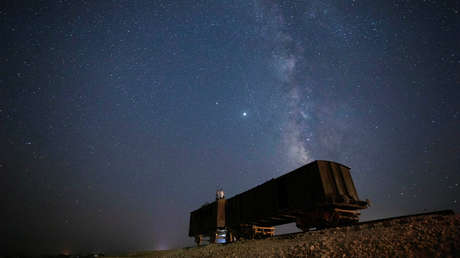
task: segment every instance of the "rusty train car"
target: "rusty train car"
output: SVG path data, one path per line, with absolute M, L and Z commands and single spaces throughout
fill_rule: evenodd
M 204 237 L 209 237 L 209 242 L 217 242 L 225 237 L 225 242 L 231 242 L 241 238 L 249 239 L 274 235 L 274 226 L 295 222 L 297 227 L 304 231 L 314 228 L 324 228 L 355 223 L 359 221 L 360 210 L 368 207 L 370 201 L 363 201 L 359 198 L 350 173 L 350 167 L 331 161 L 317 160 L 279 177 L 268 181 L 251 189 L 227 199 L 217 197 L 215 202 L 203 206 L 190 214 L 189 236 L 194 237 L 199 246 Z

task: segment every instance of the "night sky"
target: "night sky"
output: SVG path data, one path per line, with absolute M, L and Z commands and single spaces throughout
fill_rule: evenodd
M 7 253 L 111 252 L 176 248 L 193 245 L 193 239 L 188 237 L 189 212 L 214 199 L 216 189 L 222 186 L 228 198 L 316 159 L 333 160 L 349 166 L 360 198 L 371 200 L 373 206 L 363 213 L 362 219 L 372 219 L 440 209 L 460 209 L 460 3 L 453 1 L 342 1 L 190 1 L 5 1 L 0 6 L 0 185 L 1 192 L 0 251 Z

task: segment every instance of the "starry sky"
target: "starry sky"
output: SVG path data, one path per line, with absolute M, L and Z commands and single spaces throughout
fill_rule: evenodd
M 4 1 L 0 6 L 0 186 L 1 213 L 0 234 L 8 237 L 0 242 L 0 249 L 7 253 L 111 252 L 176 248 L 193 245 L 188 235 L 189 212 L 214 199 L 216 189 L 222 187 L 228 198 L 316 159 L 334 160 L 351 167 L 354 181 L 361 199 L 371 199 L 372 207 L 363 212 L 362 219 L 372 219 L 440 209 L 460 210 L 460 3 L 453 1 L 340 0 L 330 1 L 245 1 L 76 1 Z

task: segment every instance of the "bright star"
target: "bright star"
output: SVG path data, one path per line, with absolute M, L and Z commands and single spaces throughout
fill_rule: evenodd
M 243 112 L 243 116 L 247 116 L 247 113 L 245 112 Z

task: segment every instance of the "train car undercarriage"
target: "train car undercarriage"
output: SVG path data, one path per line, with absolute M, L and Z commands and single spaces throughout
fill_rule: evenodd
M 195 236 L 195 243 L 200 247 L 201 243 L 206 241 L 210 243 L 228 243 L 237 241 L 243 239 L 261 239 L 269 237 L 274 236 L 275 232 L 275 227 L 269 227 L 253 225 L 245 224 L 237 228 L 228 229 L 224 228 L 218 229 L 216 231 L 212 231 L 207 235 L 202 234 Z
M 312 228 L 318 229 L 321 228 L 326 228 L 339 226 L 350 225 L 358 222 L 360 213 L 358 210 L 348 210 L 336 208 L 331 208 L 327 209 L 320 209 L 309 212 L 306 212 L 302 215 L 296 217 L 296 226 L 304 232 L 308 231 Z

